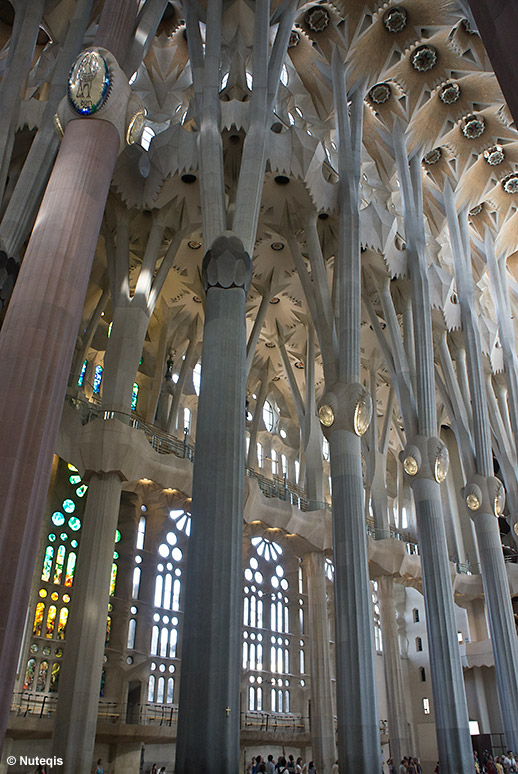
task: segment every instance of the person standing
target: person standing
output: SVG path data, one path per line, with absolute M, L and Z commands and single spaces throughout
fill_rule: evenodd
M 96 770 L 96 774 L 104 774 L 103 763 L 102 765 L 102 760 L 100 757 L 97 761 Z
M 275 774 L 275 768 L 274 759 L 272 754 L 269 754 L 267 758 L 266 767 L 266 774 Z

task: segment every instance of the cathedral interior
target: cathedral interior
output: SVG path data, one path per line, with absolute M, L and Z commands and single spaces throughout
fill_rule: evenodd
M 420 758 L 423 774 L 473 774 L 473 752 L 518 750 L 518 141 L 517 6 L 498 0 L 0 0 L 0 567 L 1 737 L 0 774 L 25 774 L 45 759 L 48 773 L 91 774 L 99 757 L 105 774 L 147 774 L 154 762 L 169 774 L 244 774 L 253 755 L 285 755 L 314 761 L 319 774 L 376 774 L 408 755 Z

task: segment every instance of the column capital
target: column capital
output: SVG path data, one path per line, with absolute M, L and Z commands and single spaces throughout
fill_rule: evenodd
M 55 131 L 61 139 L 69 122 L 80 118 L 104 120 L 112 124 L 119 134 L 119 152 L 128 144 L 132 144 L 138 139 L 144 124 L 145 110 L 137 95 L 132 94 L 127 77 L 110 51 L 104 48 L 92 46 L 79 54 L 74 63 L 70 72 L 67 88 L 67 96 L 61 101 L 54 119 Z
M 404 449 L 399 456 L 404 468 L 405 478 L 411 482 L 420 478 L 434 480 L 440 484 L 445 480 L 449 465 L 449 453 L 444 443 L 440 438 L 417 435 L 409 439 Z
M 372 413 L 372 402 L 370 394 L 363 385 L 356 383 L 348 383 L 336 382 L 326 390 L 319 403 L 318 414 L 322 431 L 327 440 L 336 429 L 346 430 L 361 437 L 367 430 L 370 424 Z
M 502 514 L 505 503 L 505 489 L 503 483 L 497 478 L 493 476 L 487 477 L 478 474 L 474 474 L 469 479 L 465 487 L 461 490 L 470 516 L 475 521 L 478 515 L 489 514 L 494 515 L 496 518 Z
M 212 287 L 217 287 L 225 289 L 236 288 L 242 288 L 247 294 L 250 286 L 252 271 L 252 261 L 249 255 L 245 250 L 241 239 L 231 231 L 226 231 L 215 239 L 212 245 L 203 258 L 202 269 L 202 279 L 205 292 Z

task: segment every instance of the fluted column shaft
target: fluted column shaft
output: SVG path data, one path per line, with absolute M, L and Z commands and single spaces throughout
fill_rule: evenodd
M 0 375 L 0 430 L 3 441 L 0 453 L 0 495 L 3 505 L 0 533 L 0 560 L 5 577 L 0 616 L 0 647 L 4 675 L 14 677 L 41 522 L 54 447 L 71 360 L 82 310 L 87 283 L 119 141 L 115 128 L 109 122 L 98 120 L 71 122 L 61 147 L 3 326 L 0 339 L 0 354 L 3 365 Z M 13 681 L 2 680 L 1 699 L 3 712 L 8 712 Z
M 246 355 L 245 303 L 251 267 L 250 260 L 236 237 L 223 236 L 216 241 L 204 260 L 204 271 L 208 283 L 202 354 L 202 369 L 193 478 L 192 526 L 186 575 L 185 606 L 178 727 L 175 771 L 179 774 L 197 774 L 201 771 L 228 774 L 239 770 L 239 755 L 242 547 L 244 483 Z
M 63 774 L 90 774 L 94 747 L 104 649 L 111 569 L 121 490 L 121 479 L 117 473 L 110 472 L 101 474 L 93 474 L 89 483 L 88 499 L 85 512 L 67 635 L 66 646 L 60 679 L 60 686 L 54 726 L 53 746 L 55 754 L 64 759 Z
M 421 552 L 421 560 L 434 705 L 437 740 L 441 770 L 448 774 L 472 774 L 473 767 L 467 708 L 453 607 L 453 596 L 441 502 L 440 485 L 429 478 L 419 477 L 411 482 L 415 501 L 420 546 L 425 548 Z
M 329 431 L 331 470 L 333 486 L 333 533 L 335 576 L 335 623 L 339 767 L 344 774 L 379 774 L 380 762 L 378 753 L 380 744 L 375 673 L 373 656 L 374 646 L 363 503 L 363 487 L 361 463 L 361 439 L 343 428 Z
M 393 587 L 394 582 L 391 576 L 382 576 L 377 579 L 383 642 L 388 707 L 389 717 L 388 716 L 390 754 L 396 763 L 405 755 L 409 755 L 413 752 L 411 744 L 410 732 L 408 724 L 399 645 Z
M 515 688 L 518 684 L 518 642 L 510 594 L 509 584 L 502 556 L 502 549 L 497 519 L 491 513 L 479 513 L 473 517 L 478 546 L 485 600 L 488 610 L 488 616 L 492 647 L 495 659 L 495 669 L 499 701 L 506 738 L 507 749 L 518 749 L 518 694 Z
M 324 774 L 330 774 L 336 755 L 330 664 L 329 634 L 324 553 L 312 552 L 304 556 L 304 566 L 307 582 L 311 677 L 311 734 L 312 754 L 318 771 Z

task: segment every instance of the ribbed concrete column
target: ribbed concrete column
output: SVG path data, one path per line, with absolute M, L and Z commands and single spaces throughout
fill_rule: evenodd
M 518 695 L 514 688 L 518 683 L 518 642 L 511 601 L 509 584 L 502 556 L 502 550 L 497 520 L 490 512 L 473 515 L 479 552 L 482 578 L 488 615 L 492 646 L 495 660 L 495 669 L 499 702 L 506 739 L 506 749 L 518 749 Z
M 116 472 L 92 474 L 89 484 L 88 499 L 85 511 L 66 641 L 63 663 L 61 669 L 59 692 L 54 727 L 53 746 L 54 754 L 64 759 L 63 774 L 90 774 L 93 757 L 99 698 L 99 691 L 103 661 L 110 579 L 121 492 L 121 478 Z
M 192 523 L 186 577 L 185 609 L 175 774 L 198 774 L 204 770 L 215 774 L 238 773 L 240 762 L 239 755 L 242 545 L 245 433 L 246 340 L 245 301 L 251 275 L 251 262 L 239 239 L 232 234 L 217 238 L 203 261 L 203 274 L 207 291 L 202 356 L 202 370 L 193 479 Z
M 394 599 L 393 580 L 391 576 L 381 576 L 377 578 L 378 586 L 378 595 L 380 603 L 380 612 L 383 640 L 383 648 L 388 707 L 389 739 L 390 754 L 396 763 L 400 761 L 403 755 L 410 755 L 413 751 L 411 740 L 406 708 L 407 703 L 403 685 L 403 678 L 396 618 L 396 608 Z
M 329 636 L 325 568 L 325 556 L 320 552 L 311 552 L 304 556 L 304 569 L 307 580 L 311 678 L 311 736 L 312 754 L 317 770 L 323 774 L 329 774 L 336 759 L 336 751 L 331 682 Z
M 427 624 L 437 741 L 441 766 L 448 774 L 472 774 L 473 767 L 467 708 L 453 607 L 453 594 L 447 553 L 446 538 L 441 503 L 440 484 L 428 478 L 419 477 L 412 482 L 416 511 L 420 546 L 425 547 L 421 552 L 421 562 L 423 578 L 423 587 Z
M 380 739 L 379 735 L 373 633 L 363 502 L 363 486 L 361 464 L 361 440 L 356 434 L 343 429 L 337 429 L 329 433 L 333 502 L 334 559 L 335 567 L 335 622 L 338 734 L 338 755 L 342 771 L 349 773 L 380 774 Z

